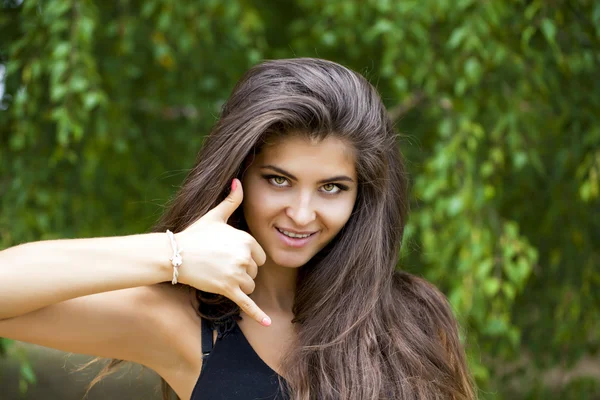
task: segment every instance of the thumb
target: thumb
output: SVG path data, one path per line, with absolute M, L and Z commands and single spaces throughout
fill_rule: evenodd
M 240 205 L 243 199 L 243 191 L 241 183 L 236 177 L 232 182 L 231 186 L 231 190 L 228 196 L 218 205 L 206 214 L 212 218 L 217 218 L 223 221 L 223 222 L 227 222 L 228 219 Z

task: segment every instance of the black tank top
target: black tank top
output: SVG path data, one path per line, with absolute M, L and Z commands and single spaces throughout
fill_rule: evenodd
M 222 323 L 214 324 L 203 318 L 202 323 L 202 344 L 203 360 L 201 372 L 191 396 L 191 400 L 284 400 L 288 398 L 282 394 L 279 388 L 278 374 L 267 365 L 252 348 L 235 320 L 231 318 Z M 213 348 L 213 330 L 216 326 L 218 336 Z

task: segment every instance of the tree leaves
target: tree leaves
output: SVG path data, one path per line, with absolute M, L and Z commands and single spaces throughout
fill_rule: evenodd
M 549 396 L 541 387 L 546 369 L 573 363 L 600 348 L 599 250 L 600 234 L 600 97 L 600 6 L 595 2 L 502 2 L 297 0 L 292 2 L 264 1 L 216 1 L 128 0 L 117 4 L 51 0 L 7 5 L 0 12 L 0 63 L 6 66 L 6 89 L 0 112 L 0 244 L 4 246 L 43 238 L 112 235 L 146 231 L 160 214 L 162 205 L 179 185 L 237 78 L 251 65 L 263 59 L 302 56 L 329 58 L 359 71 L 376 85 L 398 128 L 413 181 L 413 207 L 399 266 L 428 277 L 447 294 L 462 324 L 473 371 L 482 389 L 515 399 L 511 387 L 520 387 L 518 396 Z M 591 386 L 574 384 L 557 393 L 567 398 Z M 517 370 L 505 367 L 513 361 L 525 366 Z

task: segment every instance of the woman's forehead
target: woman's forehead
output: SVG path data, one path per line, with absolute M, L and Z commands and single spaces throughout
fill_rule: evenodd
M 256 156 L 255 161 L 258 164 L 280 164 L 298 170 L 313 168 L 320 168 L 324 170 L 335 170 L 338 174 L 342 169 L 346 174 L 350 174 L 355 178 L 355 149 L 351 145 L 335 136 L 331 135 L 323 139 L 316 139 L 301 135 L 289 135 L 272 142 L 263 147 L 262 151 Z

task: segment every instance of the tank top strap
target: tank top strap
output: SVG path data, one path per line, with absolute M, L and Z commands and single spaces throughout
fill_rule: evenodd
M 214 326 L 217 331 L 218 335 L 217 339 L 221 339 L 237 328 L 239 329 L 236 321 L 241 319 L 241 317 L 237 315 L 232 315 L 234 316 L 229 316 L 223 319 L 213 321 Z
M 202 362 L 201 373 L 205 368 L 206 362 L 214 348 L 213 339 L 213 331 L 217 329 L 217 342 L 234 330 L 239 329 L 236 318 L 241 319 L 239 316 L 231 316 L 221 320 L 212 321 L 205 318 L 201 318 L 201 325 L 202 333 L 201 337 L 202 355 L 203 364 Z
M 230 316 L 220 320 L 209 320 L 205 318 L 201 318 L 202 336 L 202 348 L 203 358 L 207 357 L 214 348 L 213 341 L 213 331 L 217 329 L 217 341 L 221 339 L 237 328 L 238 330 L 237 321 L 242 318 L 238 316 Z
M 213 348 L 213 330 L 211 322 L 205 318 L 201 318 L 202 333 L 201 337 L 202 343 L 202 356 L 203 360 L 208 357 Z

